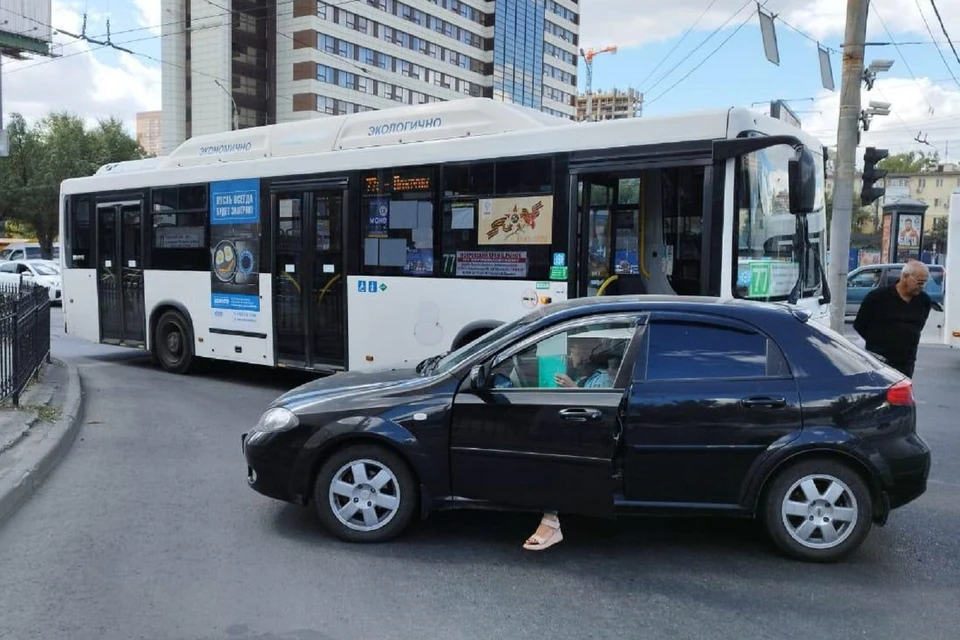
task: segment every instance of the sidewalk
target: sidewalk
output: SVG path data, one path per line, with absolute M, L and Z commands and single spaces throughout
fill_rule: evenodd
M 41 366 L 40 381 L 32 381 L 20 397 L 20 409 L 15 409 L 9 399 L 0 406 L 0 526 L 46 478 L 73 442 L 81 423 L 82 397 L 80 381 L 76 367 L 54 359 L 51 363 Z

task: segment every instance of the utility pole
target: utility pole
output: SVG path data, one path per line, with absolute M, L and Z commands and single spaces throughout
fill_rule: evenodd
M 847 0 L 847 9 L 843 56 L 836 164 L 836 175 L 830 236 L 830 262 L 828 271 L 831 296 L 830 327 L 841 334 L 844 330 L 844 323 L 850 240 L 853 208 L 856 161 L 856 152 L 859 141 L 859 127 L 861 115 L 861 83 L 863 78 L 865 41 L 869 0 Z

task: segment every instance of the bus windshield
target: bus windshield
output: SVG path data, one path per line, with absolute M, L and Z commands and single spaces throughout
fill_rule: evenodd
M 789 208 L 788 162 L 795 157 L 795 150 L 787 145 L 778 145 L 747 154 L 740 159 L 737 174 L 737 200 L 735 206 L 735 241 L 732 246 L 737 270 L 736 296 L 763 301 L 787 301 L 793 292 L 802 297 L 817 295 L 822 283 L 825 254 L 826 221 L 822 156 L 814 152 L 817 163 L 817 191 L 815 211 L 804 216 L 793 216 Z

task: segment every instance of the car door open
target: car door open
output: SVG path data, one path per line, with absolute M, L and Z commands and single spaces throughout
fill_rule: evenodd
M 464 380 L 457 394 L 452 414 L 450 465 L 454 495 L 509 505 L 609 517 L 613 515 L 614 477 L 613 461 L 621 433 L 621 416 L 634 359 L 636 336 L 641 332 L 642 318 L 635 314 L 597 317 L 569 322 L 545 330 L 503 351 Z

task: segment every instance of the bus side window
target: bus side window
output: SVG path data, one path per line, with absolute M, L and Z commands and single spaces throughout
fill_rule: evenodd
M 444 194 L 441 213 L 441 248 L 440 271 L 444 277 L 548 280 L 550 270 L 555 228 L 564 231 L 563 225 L 554 225 L 555 210 L 552 157 L 444 167 Z
M 153 190 L 151 194 L 150 222 L 151 244 L 151 268 L 166 270 L 185 270 L 204 271 L 209 270 L 210 256 L 207 244 L 207 211 L 208 185 L 202 184 L 159 189 Z
M 363 260 L 361 272 L 368 275 L 431 276 L 435 275 L 434 238 L 437 169 L 433 166 L 382 170 L 363 174 L 361 185 L 361 221 L 363 244 Z
M 67 251 L 66 262 L 67 268 L 94 268 L 96 262 L 93 253 L 93 244 L 94 230 L 92 222 L 92 216 L 90 196 L 86 195 L 71 196 L 67 204 L 67 210 L 66 230 L 68 237 L 63 245 Z

